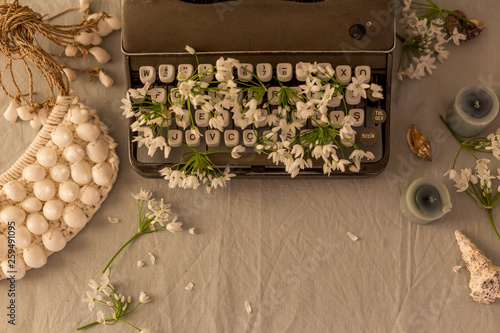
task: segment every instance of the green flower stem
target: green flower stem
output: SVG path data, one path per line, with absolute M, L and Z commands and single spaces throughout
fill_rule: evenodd
M 105 267 L 102 272 L 104 274 L 114 260 L 122 250 L 136 238 L 141 234 L 141 232 L 137 232 L 134 236 L 127 241 L 115 254 Z
M 493 220 L 492 209 L 490 208 L 491 209 L 487 209 L 489 218 L 490 220 L 490 222 L 498 238 L 499 239 L 500 239 L 500 235 L 497 230 Z
M 141 331 L 141 329 L 126 321 L 121 319 L 118 319 L 118 320 L 127 324 L 133 327 L 139 331 Z

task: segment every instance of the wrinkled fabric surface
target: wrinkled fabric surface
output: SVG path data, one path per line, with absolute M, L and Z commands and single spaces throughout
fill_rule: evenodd
M 121 164 L 117 182 L 101 208 L 83 230 L 62 251 L 51 255 L 44 267 L 28 271 L 25 277 L 15 283 L 16 327 L 7 324 L 8 282 L 0 281 L 0 332 L 71 332 L 80 326 L 96 320 L 97 309 L 107 310 L 99 304 L 92 313 L 83 302 L 89 279 L 99 279 L 100 272 L 114 253 L 135 233 L 137 226 L 137 209 L 131 194 L 147 188 L 156 197 L 172 203 L 172 211 L 186 227 L 198 227 L 199 234 L 160 232 L 138 238 L 118 256 L 111 268 L 111 283 L 121 292 L 137 301 L 141 290 L 151 297 L 151 302 L 141 306 L 128 320 L 139 328 L 148 328 L 155 332 L 245 332 L 249 333 L 358 332 L 401 333 L 436 332 L 498 332 L 500 304 L 479 305 L 469 297 L 469 273 L 464 267 L 456 273 L 451 268 L 464 264 L 453 234 L 454 230 L 462 230 L 495 264 L 500 264 L 500 242 L 494 234 L 485 211 L 463 193 L 456 193 L 452 183 L 442 175 L 450 168 L 459 147 L 439 119 L 460 88 L 473 83 L 487 84 L 500 94 L 500 69 L 498 65 L 500 22 L 497 18 L 500 2 L 492 0 L 474 2 L 444 0 L 439 2 L 444 8 L 457 7 L 487 23 L 487 28 L 479 38 L 459 45 L 449 44 L 450 58 L 422 80 L 398 81 L 394 75 L 392 92 L 391 155 L 389 165 L 381 175 L 370 179 L 274 180 L 231 180 L 227 189 L 218 189 L 209 194 L 201 190 L 168 189 L 166 181 L 140 178 L 128 163 L 127 136 L 128 121 L 121 115 L 120 104 L 127 88 L 118 32 L 105 38 L 103 45 L 114 59 L 105 67 L 116 83 L 108 90 L 98 82 L 90 84 L 82 74 L 72 88 L 84 103 L 96 109 L 117 142 Z M 410 224 L 401 214 L 398 203 L 401 191 L 411 180 L 423 175 L 434 176 L 444 181 L 450 192 L 454 209 L 443 219 L 427 225 Z M 1 117 L 0 161 L 3 172 L 20 156 L 36 134 L 26 122 L 8 123 Z M 432 140 L 433 162 L 418 159 L 410 153 L 405 134 L 412 123 Z M 44 3 L 21 1 L 44 13 L 53 13 L 73 5 L 78 1 L 60 0 Z M 90 2 L 95 10 L 119 14 L 119 0 Z M 86 332 L 136 332 L 133 327 L 119 323 L 113 327 L 95 326 Z M 473 167 L 474 159 L 463 152 L 458 167 Z M 58 20 L 69 24 L 80 17 L 74 13 Z M 483 133 L 492 133 L 500 124 L 498 117 Z M 0 109 L 4 110 L 10 101 L 5 97 L 0 97 Z M 494 216 L 500 228 L 500 210 L 494 208 Z M 347 235 L 348 231 L 360 237 L 355 243 Z M 156 266 L 150 263 L 148 253 L 156 255 Z M 119 218 L 120 224 L 110 224 L 107 217 Z M 245 311 L 245 300 L 253 307 L 250 315 Z M 191 292 L 183 289 L 190 281 L 195 285 Z M 500 163 L 492 158 L 492 170 L 496 170 Z M 137 268 L 137 260 L 145 261 L 145 267 Z M 88 66 L 96 65 L 89 57 Z

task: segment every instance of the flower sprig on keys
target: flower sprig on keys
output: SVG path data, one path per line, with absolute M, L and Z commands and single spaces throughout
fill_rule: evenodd
M 132 308 L 132 300 L 131 296 L 126 297 L 117 291 L 115 287 L 110 284 L 109 275 L 109 269 L 102 275 L 100 284 L 92 279 L 91 278 L 88 285 L 92 289 L 86 292 L 87 298 L 82 299 L 82 301 L 86 302 L 90 311 L 94 310 L 96 303 L 105 305 L 112 313 L 110 317 L 106 317 L 103 311 L 99 310 L 96 315 L 97 317 L 96 321 L 77 328 L 77 330 L 82 330 L 99 324 L 108 325 L 114 325 L 119 322 L 122 322 L 134 328 L 142 333 L 150 332 L 150 329 L 141 329 L 125 320 L 123 318 L 131 314 L 137 310 L 141 304 L 145 304 L 150 302 L 150 298 L 144 292 L 140 292 L 138 304 Z
M 403 34 L 397 34 L 397 38 L 402 42 L 402 49 L 401 56 L 398 67 L 398 76 L 401 80 L 405 77 L 412 79 L 420 79 L 427 74 L 431 75 L 433 69 L 437 68 L 435 64 L 436 59 L 442 63 L 448 58 L 450 51 L 446 50 L 445 44 L 452 41 L 458 46 L 461 40 L 466 40 L 470 38 L 463 33 L 463 29 L 453 28 L 450 22 L 450 18 L 467 23 L 471 27 L 477 27 L 476 23 L 469 20 L 456 12 L 440 8 L 435 2 L 428 0 L 422 3 L 411 0 L 404 0 L 404 6 L 401 21 L 403 30 Z
M 373 153 L 361 150 L 356 143 L 354 126 L 360 126 L 358 115 L 350 114 L 348 105 L 358 104 L 362 98 L 369 98 L 374 102 L 383 98 L 382 87 L 374 83 L 368 83 L 370 79 L 362 73 L 353 76 L 350 82 L 341 81 L 330 65 L 311 63 L 298 63 L 297 75 L 303 78 L 303 83 L 298 86 L 290 86 L 274 77 L 275 87 L 261 80 L 262 70 L 273 70 L 269 68 L 254 71 L 252 66 L 231 58 L 219 58 L 214 66 L 200 64 L 194 48 L 186 47 L 187 51 L 195 57 L 197 66 L 177 74 L 178 84 L 164 97 L 160 92 L 161 100 L 155 96 L 159 89 L 147 85 L 141 89 L 130 89 L 122 107 L 125 116 L 138 118 L 132 125 L 132 131 L 143 132 L 132 140 L 148 147 L 148 154 L 152 156 L 158 148 L 163 149 L 165 158 L 169 156 L 171 149 L 171 134 L 175 132 L 169 127 L 175 123 L 178 128 L 189 128 L 186 133 L 189 140 L 182 149 L 186 152 L 180 160 L 167 166 L 160 171 L 171 187 L 196 188 L 203 184 L 209 192 L 214 188 L 224 186 L 233 175 L 227 166 L 218 166 L 211 162 L 211 156 L 222 153 L 230 154 L 235 159 L 240 158 L 245 151 L 250 150 L 265 154 L 277 164 L 281 164 L 294 178 L 301 170 L 322 164 L 324 173 L 329 175 L 333 170 L 359 172 L 361 159 L 374 159 Z M 221 133 L 231 121 L 241 132 L 232 129 L 235 138 L 240 132 L 245 135 L 242 146 L 238 140 L 226 142 L 227 147 L 220 147 Z M 207 149 L 197 149 L 202 135 L 206 135 Z M 332 115 L 330 111 L 332 107 L 344 107 Z M 308 122 L 312 124 L 312 128 L 304 129 Z M 261 133 L 261 126 L 270 129 Z M 234 72 L 239 71 L 239 76 L 235 79 Z M 207 127 L 205 132 L 200 127 Z

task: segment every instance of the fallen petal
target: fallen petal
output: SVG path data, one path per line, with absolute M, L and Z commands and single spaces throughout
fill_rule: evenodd
M 245 301 L 245 310 L 248 311 L 246 312 L 250 314 L 252 311 L 251 305 L 250 305 L 248 301 Z
M 463 266 L 454 266 L 453 269 L 453 270 L 456 274 L 462 267 Z
M 191 291 L 193 289 L 194 285 L 194 284 L 190 282 L 190 283 L 187 284 L 185 288 L 185 290 Z
M 358 239 L 358 237 L 350 232 L 347 232 L 348 237 L 353 241 L 359 240 Z
M 189 232 L 189 233 L 194 235 L 199 233 L 198 230 L 198 228 L 194 227 L 192 228 L 190 228 L 188 232 Z
M 156 262 L 155 256 L 151 253 L 148 253 L 148 254 L 150 257 L 151 263 L 154 265 Z
M 118 218 L 108 217 L 108 220 L 109 222 L 114 224 L 119 223 L 119 219 Z
M 137 262 L 137 267 L 140 268 L 144 266 L 144 262 L 140 260 Z

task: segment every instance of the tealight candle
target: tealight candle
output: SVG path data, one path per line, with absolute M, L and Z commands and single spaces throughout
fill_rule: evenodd
M 400 200 L 400 205 L 403 215 L 409 220 L 414 223 L 421 224 L 425 224 L 431 222 L 440 218 L 451 210 L 452 206 L 450 199 L 449 193 L 445 185 L 437 179 L 430 177 L 423 177 L 415 180 L 403 191 Z
M 466 137 L 472 137 L 478 135 L 497 115 L 499 111 L 499 100 L 495 93 L 489 88 L 482 85 L 470 85 L 461 89 L 449 107 L 446 114 L 446 119 L 450 126 L 459 136 Z

